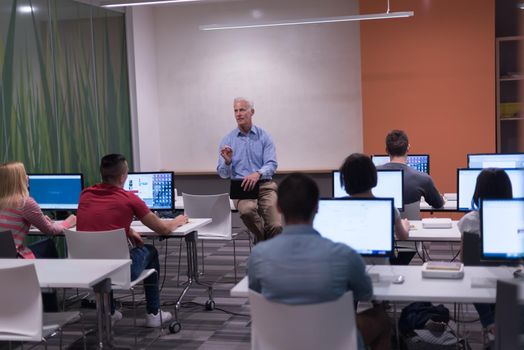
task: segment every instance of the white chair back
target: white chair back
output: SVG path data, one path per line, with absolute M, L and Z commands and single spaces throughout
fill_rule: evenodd
M 252 321 L 251 332 L 251 350 L 315 350 L 319 349 L 342 350 L 352 350 L 357 349 L 357 332 L 354 307 L 353 295 L 351 291 L 347 292 L 337 300 L 315 304 L 301 305 L 288 305 L 269 301 L 262 294 L 249 290 L 249 297 Z
M 0 305 L 0 341 L 42 341 L 42 327 L 43 317 L 41 291 L 38 280 L 35 267 L 32 262 L 28 261 L 26 264 L 17 264 L 18 266 L 0 268 L 0 280 L 3 281 L 0 285 L 0 294 L 2 298 Z
M 411 220 L 421 220 L 420 207 L 420 201 L 418 201 L 413 203 L 407 204 L 404 205 L 404 210 L 400 212 L 401 218 Z
M 231 210 L 230 199 L 228 193 L 212 195 L 195 195 L 183 193 L 184 209 L 185 214 L 191 218 L 212 218 L 212 222 L 198 230 L 198 237 L 201 239 L 211 238 L 228 239 L 232 239 Z
M 129 248 L 125 231 L 123 228 L 114 230 L 93 232 L 81 231 L 64 230 L 69 258 L 72 259 L 130 259 Z M 131 280 L 130 269 L 120 269 L 120 271 L 111 276 L 111 281 L 113 286 L 120 289 L 129 289 L 131 286 Z

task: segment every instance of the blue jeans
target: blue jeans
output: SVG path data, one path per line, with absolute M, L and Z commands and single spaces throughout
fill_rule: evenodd
M 135 280 L 145 269 L 154 269 L 158 272 L 149 276 L 143 281 L 146 299 L 146 307 L 147 313 L 157 314 L 160 308 L 159 289 L 158 283 L 159 279 L 160 268 L 158 252 L 154 246 L 146 244 L 142 247 L 136 247 L 130 250 L 130 257 L 132 261 L 131 266 L 131 280 Z M 112 306 L 112 313 L 114 313 L 115 307 L 111 292 Z
M 131 268 L 131 280 L 135 280 L 145 269 L 155 269 L 157 273 L 151 275 L 144 280 L 144 287 L 146 299 L 146 308 L 148 313 L 156 314 L 160 308 L 159 289 L 158 283 L 159 279 L 160 268 L 158 252 L 154 246 L 147 244 L 140 248 L 136 247 L 130 250 L 130 257 L 132 261 Z
M 473 303 L 474 306 L 479 315 L 481 324 L 483 328 L 485 328 L 495 322 L 495 305 L 493 304 L 477 303 Z

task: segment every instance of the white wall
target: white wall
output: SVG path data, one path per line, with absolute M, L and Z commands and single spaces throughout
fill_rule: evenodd
M 237 96 L 245 96 L 255 101 L 254 123 L 270 132 L 276 144 L 279 170 L 324 170 L 337 168 L 348 153 L 362 150 L 362 128 L 359 26 L 357 22 L 206 32 L 198 30 L 198 25 L 218 23 L 222 24 L 255 21 L 260 21 L 345 15 L 358 13 L 358 0 L 257 0 L 185 5 L 166 5 L 133 10 L 134 41 L 135 53 L 152 66 L 136 64 L 140 161 L 142 170 L 171 169 L 180 172 L 209 172 L 215 170 L 218 154 L 218 143 L 225 134 L 236 126 L 232 109 L 232 99 Z M 151 84 L 139 84 L 139 75 L 149 83 L 156 79 L 156 90 Z M 146 17 L 147 21 L 136 21 Z
M 157 88 L 158 74 L 156 62 L 156 34 L 154 30 L 154 10 L 150 7 L 145 7 L 139 11 L 130 8 L 126 14 L 129 64 L 130 76 L 129 80 L 133 135 L 135 170 L 158 170 L 163 168 L 162 161 L 159 123 L 161 123 Z

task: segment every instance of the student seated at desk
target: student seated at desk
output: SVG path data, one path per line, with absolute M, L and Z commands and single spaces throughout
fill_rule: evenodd
M 0 230 L 11 230 L 14 239 L 17 251 L 20 257 L 28 259 L 41 258 L 46 258 L 46 256 L 37 256 L 31 251 L 30 247 L 26 247 L 23 243 L 32 225 L 39 229 L 44 234 L 54 235 L 62 233 L 64 229 L 72 227 L 76 224 L 76 219 L 75 215 L 70 215 L 67 219 L 60 223 L 53 223 L 48 217 L 43 214 L 41 209 L 34 199 L 29 196 L 28 185 L 28 177 L 26 173 L 24 165 L 20 162 L 8 162 L 0 166 Z
M 335 300 L 349 290 L 353 292 L 354 300 L 370 300 L 373 294 L 371 280 L 365 270 L 364 262 L 357 252 L 345 244 L 333 242 L 321 236 L 312 226 L 314 217 L 318 209 L 319 191 L 315 182 L 304 174 L 294 173 L 285 178 L 278 188 L 277 208 L 284 216 L 285 225 L 282 233 L 269 240 L 257 244 L 252 250 L 248 263 L 249 288 L 260 293 L 270 300 L 285 304 L 312 304 Z M 390 324 L 382 305 L 375 305 L 374 307 L 356 315 L 357 326 L 365 344 L 372 349 L 390 349 Z M 364 349 L 360 335 L 359 337 L 359 349 Z
M 443 207 L 445 201 L 436 188 L 432 178 L 427 174 L 416 170 L 407 165 L 407 155 L 410 147 L 407 134 L 402 130 L 392 130 L 386 137 L 386 150 L 390 158 L 390 162 L 378 167 L 378 169 L 401 169 L 404 173 L 404 205 L 408 205 L 420 201 L 423 196 L 428 204 L 437 209 Z
M 358 153 L 354 153 L 346 158 L 340 169 L 340 180 L 346 191 L 351 197 L 362 198 L 374 198 L 372 190 L 377 184 L 377 171 L 375 165 L 367 155 Z M 399 211 L 395 208 L 395 223 L 394 227 L 395 233 L 395 237 L 400 240 L 406 240 L 409 236 L 409 221 L 406 219 L 401 219 Z M 416 252 L 400 252 L 397 257 L 390 259 L 391 264 L 402 265 L 408 265 Z
M 140 235 L 130 227 L 133 217 L 137 217 L 142 223 L 160 235 L 167 235 L 180 226 L 188 222 L 187 216 L 181 215 L 172 220 L 160 220 L 146 205 L 138 196 L 123 189 L 128 173 L 128 165 L 124 156 L 119 154 L 108 154 L 101 159 L 100 170 L 103 183 L 84 189 L 80 197 L 77 214 L 78 218 L 77 227 L 78 231 L 104 231 L 124 228 L 130 241 L 135 247 L 130 250 L 131 263 L 131 280 L 135 279 L 146 269 L 154 268 L 157 272 L 144 280 L 144 286 L 146 297 L 146 327 L 160 327 L 160 313 L 158 280 L 160 268 L 159 264 L 158 253 L 155 247 L 144 243 Z M 172 317 L 171 313 L 162 310 L 162 322 L 168 322 Z M 112 308 L 113 320 L 118 320 L 122 318 L 122 313 L 115 311 L 114 302 Z
M 481 171 L 477 178 L 472 201 L 472 207 L 474 210 L 463 216 L 458 223 L 458 228 L 462 235 L 466 232 L 469 233 L 480 235 L 480 215 L 479 210 L 482 199 L 499 199 L 512 198 L 512 186 L 510 178 L 503 169 L 493 168 L 486 168 Z M 494 333 L 494 318 L 495 306 L 492 304 L 481 304 L 475 303 L 474 306 L 480 317 L 480 321 L 489 339 L 492 338 Z M 463 246 L 462 251 L 465 251 Z

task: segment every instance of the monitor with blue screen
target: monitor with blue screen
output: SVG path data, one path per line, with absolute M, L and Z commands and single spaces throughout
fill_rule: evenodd
M 124 189 L 133 193 L 143 200 L 150 210 L 174 210 L 174 172 L 129 172 L 124 185 Z
M 486 199 L 481 202 L 480 216 L 481 218 L 481 231 L 482 255 L 484 259 L 509 260 L 524 258 L 524 198 L 515 198 L 513 199 Z
M 430 169 L 429 154 L 411 154 L 407 156 L 407 165 L 417 170 L 428 174 L 430 173 Z M 383 165 L 390 162 L 390 157 L 387 155 L 373 155 L 371 158 L 376 167 L 377 166 Z
M 329 199 L 320 199 L 318 211 L 314 219 L 313 226 L 322 236 L 336 242 L 348 245 L 357 251 L 359 254 L 369 256 L 391 256 L 393 249 L 394 220 L 393 201 L 391 198 L 333 198 Z
M 378 198 L 393 198 L 395 207 L 403 211 L 403 170 L 387 170 L 377 170 L 377 186 L 372 189 L 373 195 Z M 332 197 L 337 198 L 347 197 L 348 195 L 340 182 L 340 171 L 333 171 L 332 176 Z
M 515 153 L 511 154 L 468 154 L 468 168 L 487 168 L 491 167 L 498 168 L 524 168 L 524 153 Z
M 482 169 L 466 168 L 468 169 L 457 169 L 457 206 L 459 211 L 468 211 L 473 210 L 472 201 L 473 196 L 476 184 L 476 180 Z M 511 181 L 512 187 L 513 197 L 516 198 L 524 197 L 524 169 L 503 169 L 508 175 Z
M 29 194 L 39 205 L 43 210 L 77 210 L 79 198 L 83 187 L 83 174 L 28 174 L 29 180 Z

